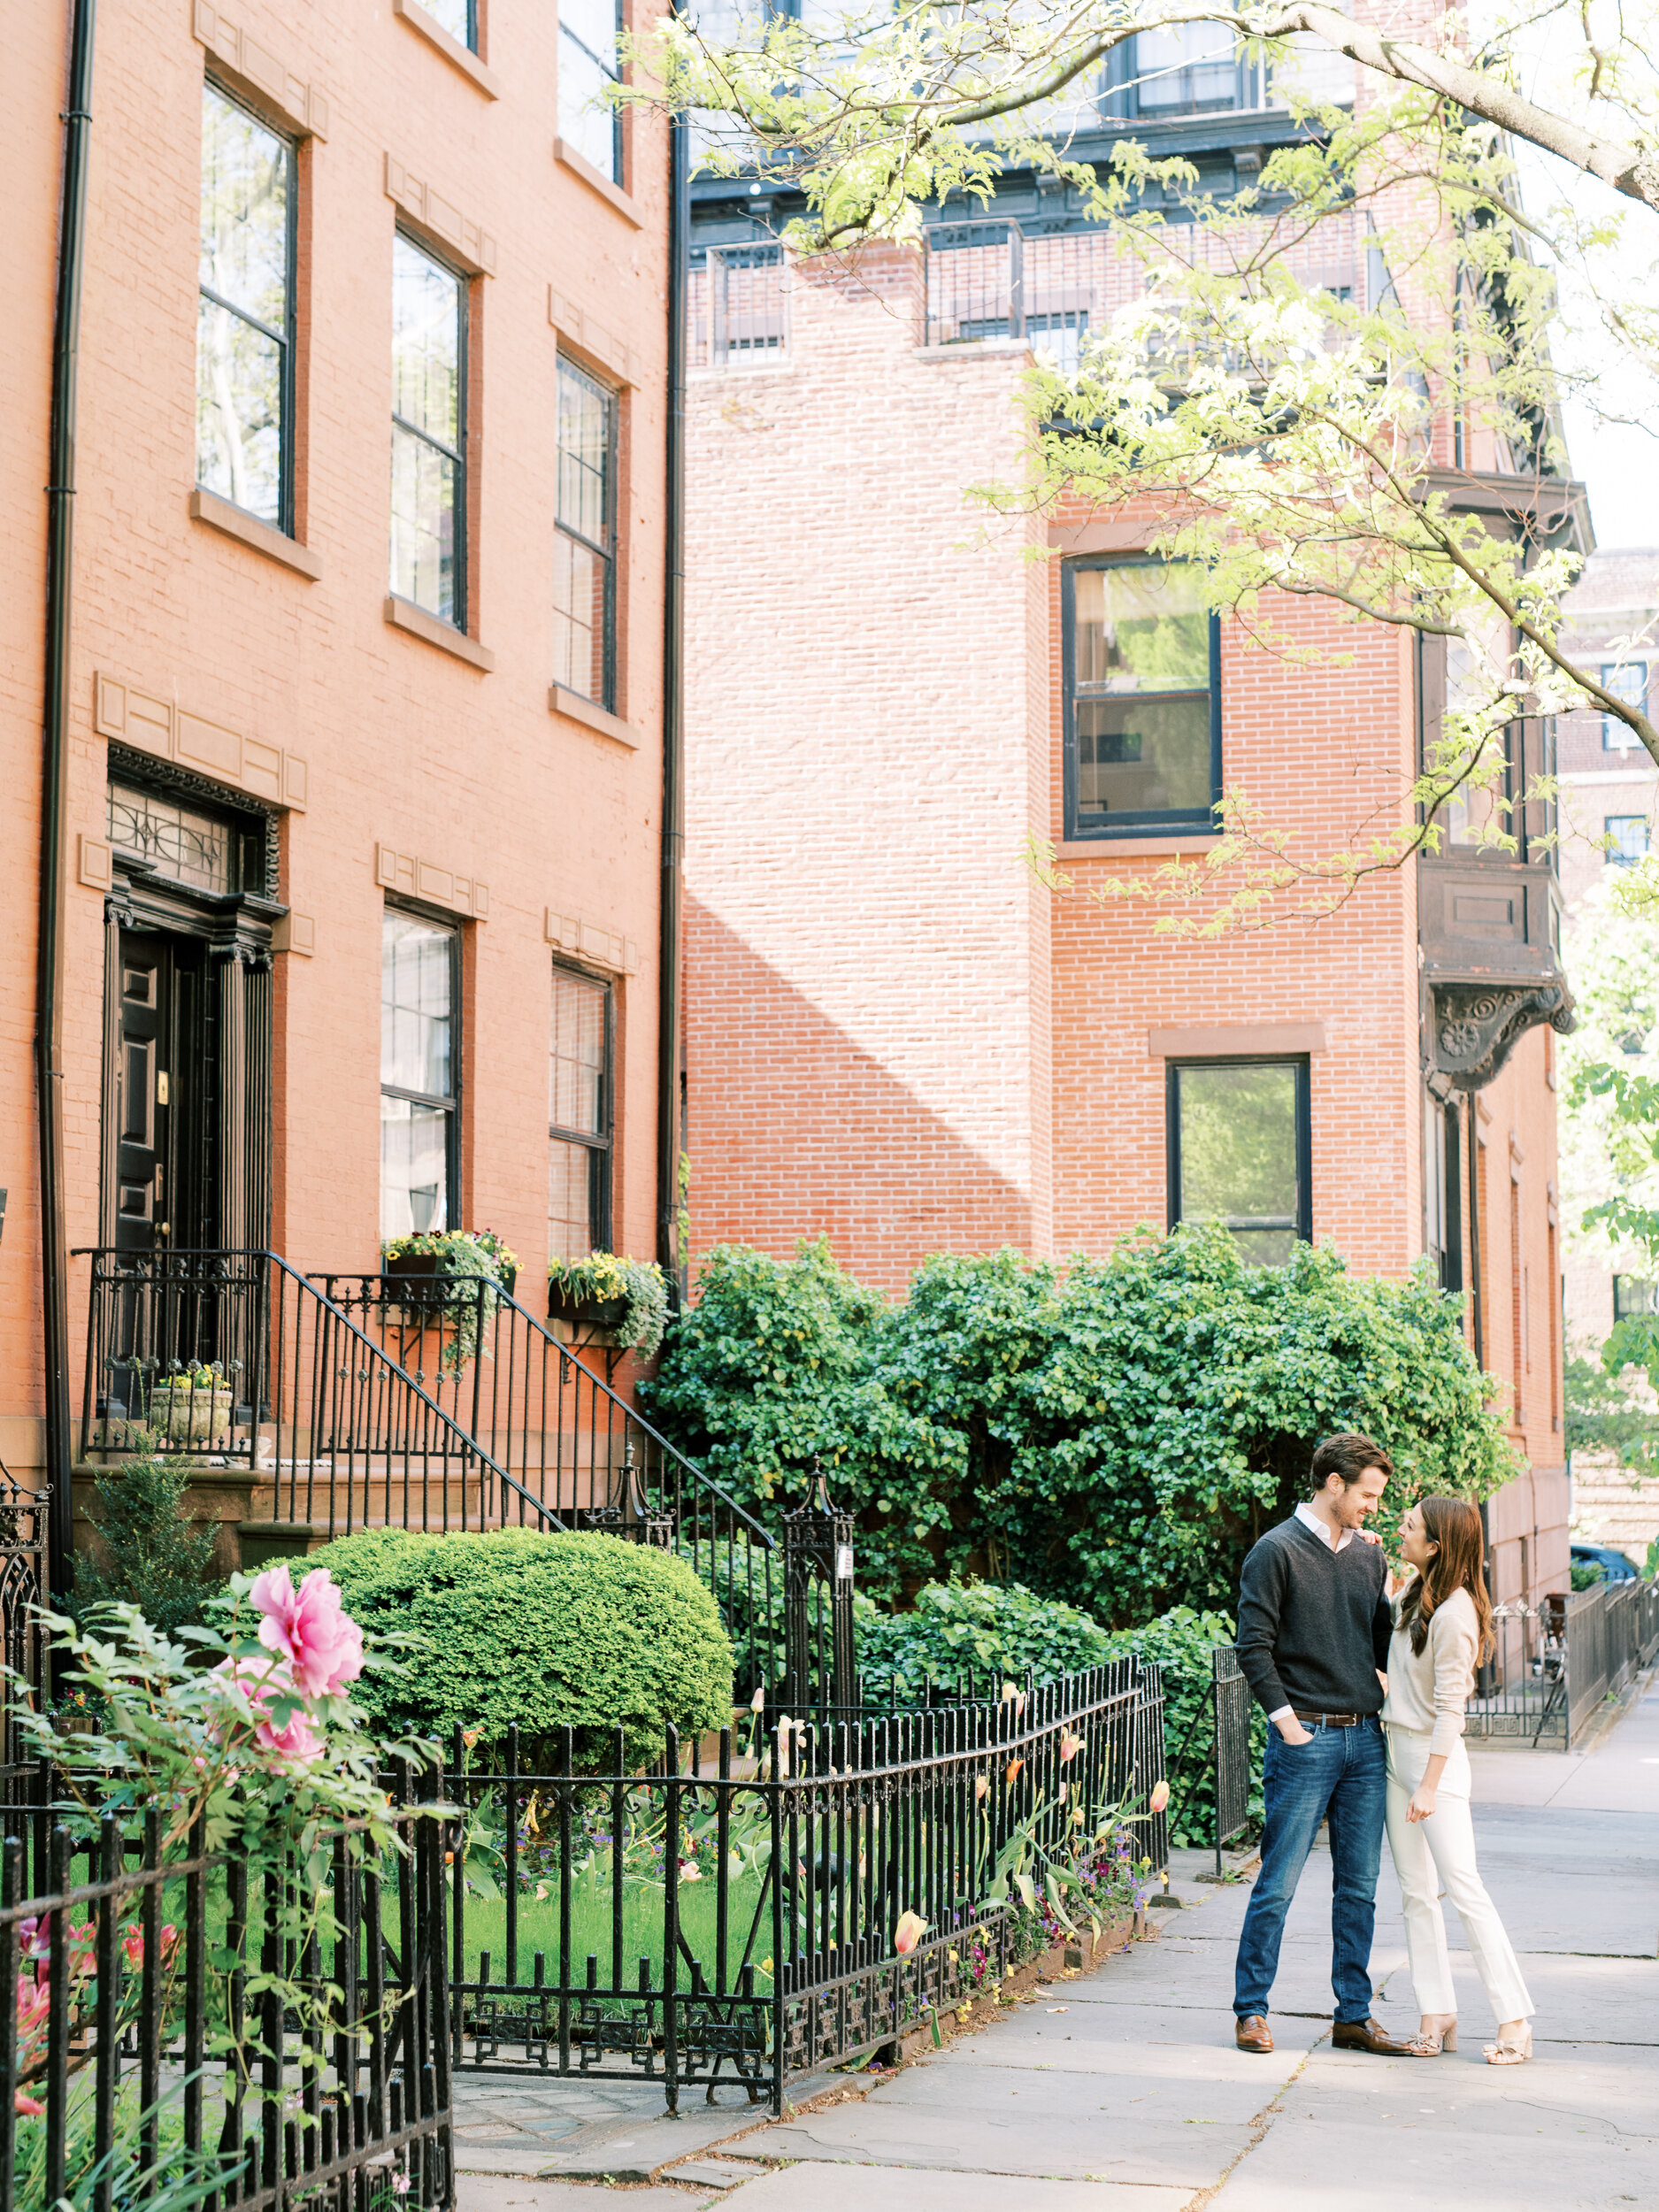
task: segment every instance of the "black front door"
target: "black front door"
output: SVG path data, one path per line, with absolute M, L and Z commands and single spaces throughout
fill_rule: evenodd
M 205 948 L 186 937 L 158 932 L 122 929 L 119 935 L 115 1233 L 116 1248 L 136 1253 L 210 1245 L 217 1241 L 217 1162 L 211 1027 L 205 988 Z

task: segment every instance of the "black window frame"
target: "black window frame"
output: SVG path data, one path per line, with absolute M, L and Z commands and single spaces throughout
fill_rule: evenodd
M 596 699 L 584 691 L 576 694 L 609 712 L 616 711 L 618 659 L 617 612 L 618 528 L 621 392 L 569 354 L 562 351 L 556 356 L 555 427 L 555 529 L 601 561 L 604 578 L 602 695 Z M 610 542 L 607 551 L 565 520 L 559 510 L 559 480 L 564 451 L 558 442 L 558 423 L 562 418 L 557 381 L 569 372 L 603 396 L 607 410 L 604 527 Z
M 591 50 L 574 28 L 566 23 L 561 5 L 557 17 L 557 35 L 561 42 L 567 35 L 591 64 L 618 86 L 624 81 L 620 42 L 626 27 L 623 0 L 614 0 L 616 45 L 614 64 L 608 63 Z M 625 171 L 626 150 L 623 129 L 623 109 L 614 104 L 611 111 L 613 175 L 608 180 L 617 189 L 626 192 L 628 182 Z M 572 148 L 580 154 L 580 148 Z
M 613 980 L 556 956 L 551 963 L 550 980 L 565 975 L 603 995 L 603 1064 L 602 1078 L 602 1132 L 597 1135 L 565 1127 L 549 1119 L 549 1141 L 583 1147 L 589 1154 L 589 1249 L 611 1251 L 613 1221 L 617 994 Z
M 464 1087 L 463 986 L 463 926 L 449 916 L 411 902 L 388 897 L 382 902 L 382 924 L 387 914 L 398 913 L 446 934 L 449 941 L 451 1094 L 445 1097 L 386 1082 L 382 1066 L 378 1094 L 437 1109 L 448 1114 L 445 1147 L 444 1228 L 449 1231 L 461 1227 L 461 1129 Z M 382 980 L 384 975 L 385 941 L 383 926 L 381 941 Z
M 1294 1071 L 1298 1209 L 1294 1223 L 1279 1219 L 1223 1224 L 1231 1230 L 1243 1227 L 1263 1228 L 1292 1227 L 1297 1241 L 1312 1244 L 1310 1062 L 1308 1055 L 1281 1054 L 1188 1055 L 1166 1061 L 1166 1225 L 1172 1230 L 1181 1222 L 1180 1075 L 1188 1069 L 1211 1070 L 1231 1066 L 1289 1068 Z
M 1659 1280 L 1614 1272 L 1611 1279 L 1614 1324 L 1628 1319 L 1647 1317 L 1659 1313 Z M 1625 1286 L 1631 1286 L 1639 1295 L 1635 1302 L 1626 1302 Z
M 1110 843 L 1125 839 L 1215 833 L 1222 795 L 1221 622 L 1214 609 L 1209 612 L 1210 682 L 1210 799 L 1204 807 L 1144 811 L 1105 825 L 1080 821 L 1078 805 L 1078 761 L 1075 580 L 1079 572 L 1132 567 L 1166 567 L 1179 565 L 1148 555 L 1080 556 L 1062 564 L 1063 821 L 1065 841 Z M 1198 696 L 1194 691 L 1135 695 L 1150 699 Z
M 395 224 L 395 236 L 454 280 L 457 287 L 457 451 L 398 415 L 395 403 L 389 418 L 394 427 L 416 438 L 457 465 L 456 512 L 452 561 L 454 615 L 447 618 L 395 591 L 388 581 L 391 595 L 434 621 L 445 622 L 463 635 L 470 635 L 468 582 L 470 568 L 470 473 L 468 457 L 468 422 L 473 276 L 470 273 L 401 222 Z
M 1646 841 L 1640 854 L 1630 854 L 1622 844 L 1603 847 L 1604 864 L 1618 867 L 1636 866 L 1653 851 L 1651 816 L 1645 814 L 1624 814 L 1603 817 L 1603 834 L 1606 839 L 1617 836 L 1615 824 L 1640 824 L 1646 833 Z
M 284 147 L 286 152 L 284 288 L 284 327 L 280 333 L 203 285 L 200 275 L 201 158 L 198 155 L 197 245 L 197 295 L 274 342 L 280 346 L 279 414 L 278 520 L 275 524 L 227 498 L 225 503 L 251 519 L 291 539 L 295 536 L 295 449 L 298 199 L 298 141 L 227 85 L 211 67 L 204 73 L 204 87 L 242 112 Z M 196 488 L 215 498 L 225 498 L 195 472 Z
M 1264 64 L 1249 59 L 1241 40 L 1235 42 L 1233 100 L 1225 105 L 1216 104 L 1182 107 L 1169 105 L 1141 106 L 1137 37 L 1125 41 L 1107 56 L 1101 77 L 1100 110 L 1103 119 L 1109 124 L 1137 121 L 1181 124 L 1260 111 L 1268 106 L 1271 88 Z

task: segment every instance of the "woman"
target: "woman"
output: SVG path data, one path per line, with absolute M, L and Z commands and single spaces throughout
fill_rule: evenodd
M 1496 2041 L 1484 2048 L 1489 2064 L 1517 2064 L 1532 2058 L 1532 2004 L 1514 1951 L 1478 1872 L 1470 1806 L 1471 1770 L 1462 1734 L 1475 1670 L 1492 1650 L 1491 1609 L 1482 1574 L 1482 1531 L 1477 1507 L 1461 1499 L 1430 1495 L 1409 1509 L 1401 1525 L 1402 1552 L 1413 1574 L 1394 1603 L 1394 1618 L 1382 1718 L 1386 1732 L 1388 1839 L 1402 1888 L 1411 1975 L 1421 2015 L 1419 2035 L 1404 2047 L 1413 2056 L 1432 2057 L 1456 2048 L 1455 2002 L 1440 1896 L 1448 1893 L 1456 1907 L 1479 1972 L 1501 2024 Z

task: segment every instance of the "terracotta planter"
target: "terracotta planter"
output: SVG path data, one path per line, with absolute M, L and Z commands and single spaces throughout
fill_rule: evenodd
M 606 1330 L 617 1329 L 626 1322 L 629 1308 L 626 1298 L 599 1301 L 573 1297 L 558 1279 L 549 1279 L 548 1317 L 575 1325 Z

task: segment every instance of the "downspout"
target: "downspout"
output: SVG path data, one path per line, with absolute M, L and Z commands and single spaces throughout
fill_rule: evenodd
M 96 0 L 73 0 L 54 335 L 48 509 L 42 784 L 35 1046 L 42 1225 L 45 1473 L 50 1490 L 47 1521 L 48 1584 L 55 1600 L 73 1587 L 73 1449 L 69 1384 L 68 1267 L 64 1118 L 63 992 L 65 900 L 64 825 L 68 747 L 69 681 L 79 334 L 83 275 Z
M 680 1160 L 681 961 L 684 819 L 683 761 L 684 504 L 686 377 L 687 262 L 689 205 L 688 122 L 682 113 L 670 121 L 668 350 L 669 402 L 665 443 L 663 785 L 658 964 L 657 1108 L 657 1256 L 677 1304 L 681 1262 L 678 1234 Z

